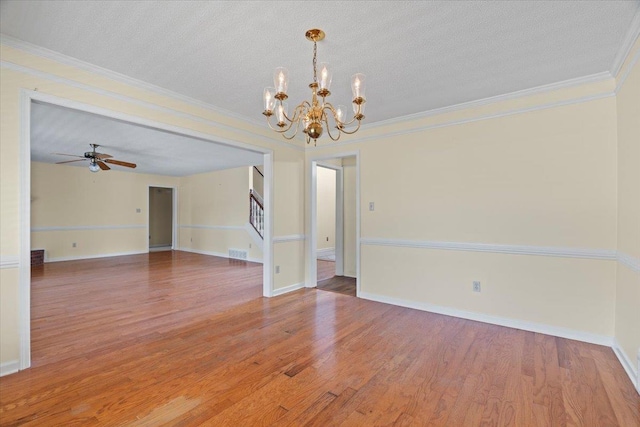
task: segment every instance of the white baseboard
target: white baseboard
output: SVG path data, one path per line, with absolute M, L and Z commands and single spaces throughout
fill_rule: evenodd
M 334 246 L 329 248 L 317 249 L 316 252 L 316 258 L 322 260 L 335 261 L 335 250 Z
M 625 371 L 631 380 L 638 394 L 640 394 L 640 349 L 638 350 L 637 359 L 637 369 L 631 360 L 622 349 L 619 343 L 614 336 L 612 349 L 623 367 Z
M 285 287 L 276 289 L 273 290 L 273 292 L 272 296 L 276 296 L 295 291 L 299 289 L 301 289 L 305 287 L 305 283 L 303 283 L 305 282 L 299 283 Z
M 176 250 L 204 255 L 214 256 L 219 257 L 226 258 L 230 259 L 228 253 L 223 253 L 212 251 L 199 250 L 195 249 L 181 247 L 176 249 Z M 260 259 L 248 258 L 246 261 L 251 262 L 262 264 L 264 260 Z M 241 260 L 244 261 L 246 260 Z
M 20 365 L 18 360 L 10 360 L 12 361 L 5 362 L 0 364 L 0 377 L 3 376 L 15 373 L 19 371 L 19 367 Z
M 595 334 L 559 327 L 543 324 L 496 316 L 487 315 L 482 313 L 472 312 L 432 304 L 399 299 L 360 291 L 358 296 L 365 299 L 405 307 L 440 314 L 497 325 L 539 333 L 611 347 L 613 343 L 613 337 Z
M 112 257 L 132 255 L 146 254 L 148 251 L 133 251 L 129 252 L 123 252 L 103 254 L 86 255 L 76 256 L 63 257 L 49 258 L 45 258 L 45 263 L 59 262 L 89 259 L 103 258 Z

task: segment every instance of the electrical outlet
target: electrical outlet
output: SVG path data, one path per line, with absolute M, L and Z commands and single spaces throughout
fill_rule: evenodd
M 375 207 L 374 202 L 369 202 L 369 211 L 374 211 Z
M 141 209 L 140 208 L 136 208 L 136 213 L 141 213 Z
M 73 248 L 76 248 L 77 246 L 76 242 L 73 242 L 72 245 Z
M 479 281 L 473 281 L 473 291 L 476 292 L 481 292 L 481 282 Z
M 250 250 L 252 248 L 252 244 L 250 242 L 249 247 Z
M 275 273 L 278 274 L 280 273 L 280 266 L 275 266 Z

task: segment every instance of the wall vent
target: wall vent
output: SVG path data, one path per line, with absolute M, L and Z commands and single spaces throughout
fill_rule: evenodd
M 246 250 L 232 249 L 228 249 L 229 258 L 234 259 L 247 260 L 248 255 Z

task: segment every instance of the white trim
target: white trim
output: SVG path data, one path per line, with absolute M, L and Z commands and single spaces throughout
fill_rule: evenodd
M 624 40 L 620 47 L 612 64 L 610 71 L 612 76 L 616 77 L 620 71 L 634 44 L 640 35 L 640 9 L 637 9 L 631 24 L 627 32 Z
M 281 295 L 301 289 L 305 287 L 305 283 L 301 282 L 296 284 L 281 288 L 278 288 L 274 289 L 272 296 L 277 296 Z
M 411 134 L 428 130 L 470 123 L 486 120 L 499 118 L 558 107 L 571 105 L 603 99 L 615 96 L 615 92 L 607 92 L 599 94 L 586 96 L 574 99 L 564 101 L 560 101 L 529 107 L 508 110 L 498 113 L 489 114 L 463 119 L 454 120 L 441 123 L 418 126 L 409 129 L 387 132 L 379 132 L 365 137 L 355 138 L 331 144 L 331 147 L 345 146 L 351 144 L 361 143 L 371 140 L 380 140 L 386 138 Z M 327 144 L 314 147 L 308 147 L 307 150 L 319 150 L 327 148 Z M 373 129 L 381 122 L 376 122 L 367 129 Z
M 401 240 L 395 239 L 371 238 L 363 238 L 360 243 L 364 245 L 404 247 L 418 248 L 480 252 L 487 252 L 511 254 L 545 256 L 591 259 L 616 260 L 616 251 L 603 249 L 594 249 L 572 248 L 513 245 L 458 242 L 426 241 Z
M 194 224 L 190 225 L 182 224 L 178 228 L 197 229 L 222 230 L 245 230 L 245 226 L 239 226 L 235 225 L 231 226 L 219 225 L 208 225 Z
M 126 225 L 93 225 L 71 226 L 57 226 L 39 227 L 35 227 L 31 228 L 31 233 L 38 232 L 65 231 L 74 231 L 97 230 L 104 230 L 127 229 L 143 229 L 148 226 L 141 224 L 128 224 Z
M 613 337 L 601 335 L 560 327 L 533 322 L 529 322 L 525 321 L 475 312 L 471 312 L 448 307 L 440 306 L 422 302 L 418 302 L 395 298 L 385 296 L 366 292 L 361 292 L 359 296 L 364 299 L 440 314 L 502 326 L 570 339 L 611 347 L 613 343 Z
M 304 241 L 306 238 L 304 234 L 293 234 L 295 235 L 290 235 L 276 236 L 273 238 L 273 242 L 276 243 L 290 242 L 297 241 Z
M 244 259 L 240 259 L 230 258 L 228 253 L 224 253 L 213 251 L 200 250 L 191 248 L 181 247 L 175 250 L 193 253 L 210 256 L 214 256 L 222 258 L 231 259 L 239 261 L 244 261 L 256 263 L 260 264 L 264 264 L 263 260 L 251 258 Z
M 616 95 L 617 95 L 623 86 L 626 80 L 637 63 L 640 58 L 640 51 L 638 51 L 625 71 L 619 79 L 618 79 L 615 90 Z
M 317 255 L 330 255 L 335 254 L 335 248 L 333 247 L 329 247 L 331 248 L 325 248 L 317 249 L 316 252 Z
M 636 258 L 619 251 L 617 253 L 617 261 L 628 268 L 637 273 L 640 273 L 640 258 Z
M 264 175 L 263 188 L 264 192 L 263 197 L 264 204 L 263 243 L 263 297 L 270 297 L 273 295 L 274 281 L 274 253 L 273 230 L 274 206 L 273 196 L 274 192 L 273 185 L 274 181 L 273 177 L 274 169 L 274 155 L 271 150 L 263 155 L 263 171 Z
M 44 261 L 47 263 L 52 263 L 59 262 L 80 260 L 93 259 L 114 257 L 136 255 L 145 254 L 149 253 L 147 249 L 142 251 L 131 251 L 97 254 L 81 255 L 61 257 L 52 258 L 48 258 Z
M 19 342 L 20 346 L 19 353 L 19 370 L 28 369 L 31 365 L 31 256 L 31 155 L 30 151 L 31 145 L 30 141 L 31 135 L 31 106 L 34 92 L 20 89 L 20 155 L 19 159 L 20 187 L 20 266 L 19 289 Z
M 247 135 L 264 143 L 271 143 L 301 151 L 305 151 L 304 147 L 294 145 L 281 140 L 268 138 L 261 134 L 244 129 L 231 126 L 227 124 L 187 113 L 167 107 L 133 98 L 128 96 L 91 86 L 48 73 L 2 60 L 0 66 L 15 71 L 34 76 L 61 84 L 71 86 L 76 88 L 136 105 L 155 111 L 159 111 L 174 116 L 187 119 L 213 127 Z M 263 152 L 255 150 L 257 147 L 236 142 L 236 144 L 229 144 L 222 141 L 224 140 L 213 140 L 209 134 L 201 134 L 209 136 L 200 137 L 187 134 L 183 131 L 171 131 L 181 134 L 237 147 L 246 149 L 255 152 Z M 109 117 L 119 118 L 105 113 L 97 113 L 89 109 L 85 109 L 43 100 L 42 101 Z M 125 121 L 138 124 L 143 124 L 133 119 L 133 115 L 128 119 L 120 119 Z M 149 126 L 164 129 L 157 126 L 149 125 Z M 75 101 L 68 100 L 70 103 Z
M 17 255 L 0 255 L 0 269 L 16 268 L 20 267 L 20 257 Z
M 629 377 L 639 395 L 640 393 L 640 348 L 638 351 L 637 360 L 638 368 L 634 367 L 634 365 L 622 348 L 617 340 L 614 336 L 612 348 L 616 356 L 623 367 L 625 371 Z
M 10 361 L 2 363 L 0 363 L 0 377 L 18 372 L 20 369 L 20 364 L 19 360 L 10 360 Z

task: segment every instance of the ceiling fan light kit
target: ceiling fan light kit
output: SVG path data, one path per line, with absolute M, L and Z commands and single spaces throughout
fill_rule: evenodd
M 264 106 L 264 114 L 271 129 L 282 134 L 285 139 L 292 139 L 297 135 L 302 123 L 302 131 L 306 136 L 307 144 L 312 138 L 316 144 L 318 139 L 323 133 L 325 128 L 330 138 L 335 141 L 339 140 L 341 134 L 352 134 L 358 131 L 364 117 L 366 76 L 360 73 L 354 74 L 351 79 L 353 116 L 350 120 L 346 121 L 347 113 L 347 107 L 343 105 L 334 106 L 325 99 L 331 94 L 330 89 L 332 78 L 332 71 L 328 63 L 320 63 L 320 72 L 318 77 L 317 66 L 317 42 L 324 39 L 325 33 L 319 29 L 310 29 L 305 34 L 307 39 L 313 42 L 313 82 L 309 84 L 312 94 L 311 101 L 304 101 L 296 106 L 290 116 L 288 112 L 287 96 L 289 78 L 287 68 L 277 67 L 274 74 L 274 87 L 266 87 L 263 92 Z M 357 128 L 348 131 L 344 128 L 357 122 Z M 274 127 L 271 122 L 271 117 L 275 115 L 277 122 Z M 331 123 L 337 131 L 334 136 L 331 131 Z
M 97 144 L 90 144 L 92 151 L 85 152 L 83 156 L 59 153 L 55 153 L 53 154 L 75 157 L 79 159 L 59 162 L 55 163 L 58 164 L 70 163 L 74 162 L 88 160 L 90 161 L 89 170 L 94 173 L 102 170 L 106 171 L 111 169 L 106 163 L 117 165 L 130 168 L 137 168 L 136 164 L 113 159 L 111 155 L 96 152 L 96 148 L 100 146 Z

